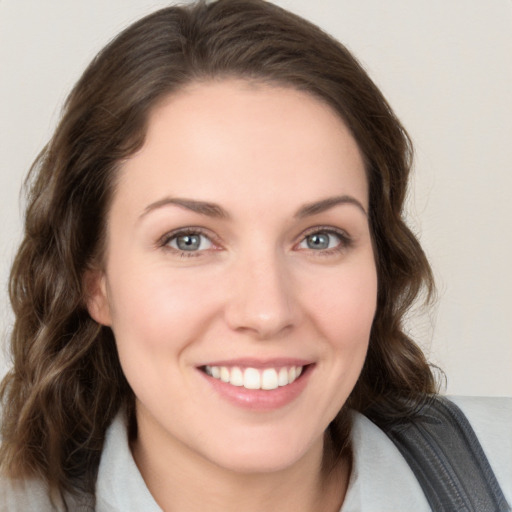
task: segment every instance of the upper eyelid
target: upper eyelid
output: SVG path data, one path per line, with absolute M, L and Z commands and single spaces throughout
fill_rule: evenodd
M 353 238 L 346 230 L 331 226 L 315 226 L 302 232 L 298 239 L 294 244 L 294 250 L 312 250 L 303 248 L 299 249 L 299 246 L 305 241 L 307 237 L 319 233 L 325 233 L 334 235 L 339 238 L 339 244 L 332 248 L 323 249 L 314 251 L 317 255 L 324 254 L 330 254 L 334 252 L 338 252 L 344 249 L 346 249 L 352 246 L 354 242 Z
M 208 230 L 204 228 L 196 226 L 178 228 L 167 232 L 158 238 L 157 244 L 160 246 L 167 245 L 169 241 L 180 236 L 192 234 L 196 234 L 204 236 L 210 240 L 212 244 L 217 245 L 218 237 Z
M 220 241 L 220 237 L 208 229 L 200 226 L 186 226 L 170 230 L 157 239 L 157 245 L 160 246 L 168 245 L 171 240 L 181 235 L 194 234 L 198 234 L 207 237 L 215 247 L 221 245 Z M 293 245 L 295 246 L 309 236 L 315 233 L 325 232 L 334 234 L 341 237 L 344 241 L 352 241 L 352 236 L 344 229 L 330 225 L 316 225 L 301 231 Z
M 312 234 L 322 232 L 332 233 L 338 235 L 347 239 L 351 239 L 352 238 L 348 232 L 344 229 L 331 226 L 314 226 L 303 231 L 299 237 L 299 241 L 306 237 Z

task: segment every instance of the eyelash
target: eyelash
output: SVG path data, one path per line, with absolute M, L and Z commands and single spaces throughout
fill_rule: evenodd
M 317 250 L 311 249 L 299 249 L 302 250 L 307 250 L 315 256 L 325 257 L 338 254 L 350 248 L 353 244 L 353 239 L 344 231 L 340 229 L 334 228 L 331 226 L 316 226 L 311 228 L 301 235 L 301 239 L 296 246 L 303 243 L 309 236 L 321 234 L 333 235 L 339 238 L 339 243 L 335 246 L 330 248 Z
M 192 257 L 200 257 L 207 249 L 186 251 L 175 248 L 169 245 L 172 241 L 185 236 L 202 236 L 209 240 L 213 247 L 213 250 L 219 250 L 219 246 L 211 232 L 199 227 L 187 227 L 172 231 L 166 234 L 160 238 L 157 244 L 160 248 L 178 255 L 183 258 Z M 349 248 L 353 245 L 353 240 L 345 231 L 328 226 L 316 226 L 311 228 L 301 235 L 300 241 L 293 246 L 297 247 L 309 237 L 316 234 L 320 234 L 333 235 L 339 238 L 340 242 L 335 247 L 324 249 L 315 250 L 310 248 L 300 249 L 308 251 L 316 256 L 328 256 L 340 253 Z
M 218 245 L 215 241 L 215 237 L 210 232 L 198 227 L 188 227 L 183 229 L 181 228 L 177 230 L 167 233 L 160 238 L 157 245 L 163 249 L 178 255 L 183 258 L 192 257 L 200 257 L 205 250 L 188 251 L 184 251 L 176 248 L 170 247 L 170 243 L 180 237 L 189 236 L 202 236 L 209 240 L 213 247 L 213 250 L 217 250 Z

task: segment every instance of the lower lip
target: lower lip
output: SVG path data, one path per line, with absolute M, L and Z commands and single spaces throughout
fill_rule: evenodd
M 299 396 L 306 386 L 313 369 L 314 365 L 305 366 L 301 375 L 293 383 L 271 390 L 263 390 L 261 389 L 253 390 L 231 385 L 208 375 L 201 370 L 198 370 L 212 388 L 223 398 L 235 405 L 243 408 L 261 411 L 268 411 L 278 409 L 285 406 L 293 401 Z

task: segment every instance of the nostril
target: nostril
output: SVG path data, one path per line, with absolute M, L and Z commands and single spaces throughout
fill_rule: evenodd
M 231 286 L 226 307 L 226 320 L 230 328 L 239 332 L 247 332 L 260 339 L 273 337 L 292 327 L 296 322 L 295 302 L 287 275 L 287 269 L 283 267 L 283 262 L 275 260 L 276 255 L 267 251 L 263 255 L 260 250 L 256 259 L 253 255 L 246 260 L 241 258 L 237 269 L 236 276 L 232 276 Z

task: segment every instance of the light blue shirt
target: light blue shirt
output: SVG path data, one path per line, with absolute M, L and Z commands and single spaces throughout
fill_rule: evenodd
M 345 500 L 340 512 L 392 512 L 403 511 L 430 512 L 430 508 L 421 488 L 407 463 L 395 446 L 382 431 L 361 414 L 354 412 L 352 433 L 353 467 Z M 162 512 L 147 488 L 133 458 L 129 447 L 125 422 L 123 415 L 118 415 L 108 430 L 99 469 L 96 492 L 96 512 Z M 508 503 L 512 505 L 512 398 L 485 398 L 451 397 L 453 401 L 461 408 L 473 427 L 487 456 Z M 51 507 L 44 486 L 38 481 L 29 481 L 23 486 L 14 486 L 5 479 L 0 482 L 0 512 L 53 512 L 60 509 Z

